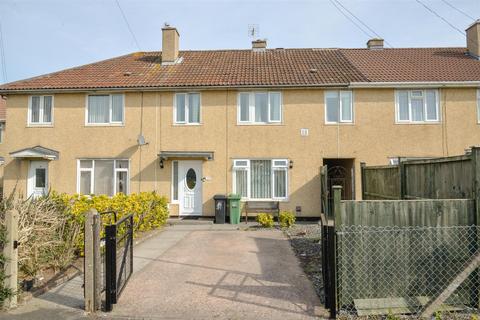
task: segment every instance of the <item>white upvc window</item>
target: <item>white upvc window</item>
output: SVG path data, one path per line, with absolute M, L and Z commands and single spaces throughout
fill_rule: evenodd
M 477 89 L 477 122 L 480 123 L 480 89 Z
M 440 122 L 440 114 L 438 90 L 432 89 L 422 90 L 424 89 L 416 89 L 412 90 L 397 90 L 395 95 L 396 103 L 396 123 L 423 123 Z
M 96 94 L 94 95 L 87 95 L 86 108 L 86 125 L 120 125 L 124 124 L 125 111 L 124 94 Z
M 256 200 L 284 200 L 288 199 L 288 160 L 284 159 L 237 159 L 233 161 L 233 192 L 242 196 L 243 199 Z
M 174 203 L 179 203 L 179 188 L 178 179 L 179 170 L 178 161 L 172 161 L 172 187 L 171 194 L 172 192 L 171 198 L 171 202 Z
M 40 95 L 29 96 L 28 119 L 28 125 L 53 125 L 53 96 L 49 95 L 40 96 Z
M 280 123 L 282 122 L 282 116 L 283 112 L 282 103 L 282 96 L 280 92 L 241 92 L 238 94 L 237 119 L 238 123 L 245 124 L 257 124 Z
M 201 108 L 200 93 L 176 93 L 174 99 L 174 124 L 184 124 L 188 125 L 191 124 L 195 125 L 201 123 Z
M 91 194 L 112 196 L 118 193 L 129 194 L 129 160 L 123 159 L 79 159 L 77 165 L 77 193 L 87 195 Z
M 353 104 L 352 91 L 336 90 L 325 91 L 325 123 L 329 124 L 346 123 L 353 123 L 354 116 L 353 111 Z
M 3 143 L 4 141 L 5 130 L 6 124 L 5 122 L 0 122 L 0 143 Z

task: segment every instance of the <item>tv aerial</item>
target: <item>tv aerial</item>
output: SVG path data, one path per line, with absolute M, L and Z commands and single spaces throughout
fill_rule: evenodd
M 253 39 L 258 39 L 259 35 L 259 25 L 257 24 L 249 24 L 248 27 L 248 36 Z

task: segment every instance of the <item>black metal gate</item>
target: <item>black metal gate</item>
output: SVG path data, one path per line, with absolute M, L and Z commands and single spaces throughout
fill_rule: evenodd
M 115 221 L 111 224 L 105 226 L 105 242 L 104 261 L 105 267 L 104 271 L 105 295 L 105 311 L 111 311 L 113 306 L 117 301 L 122 291 L 125 287 L 133 271 L 133 214 L 128 215 L 117 221 L 116 216 L 113 212 Z

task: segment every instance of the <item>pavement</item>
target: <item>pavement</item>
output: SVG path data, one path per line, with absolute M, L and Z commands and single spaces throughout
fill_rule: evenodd
M 31 300 L 26 304 L 5 314 L 0 314 L 0 319 L 86 319 L 90 318 L 115 319 L 316 319 L 328 316 L 315 292 L 313 286 L 301 269 L 288 241 L 281 231 L 260 229 L 251 231 L 239 229 L 231 225 L 193 224 L 175 224 L 166 228 L 161 232 L 134 247 L 134 272 L 113 311 L 109 313 L 100 312 L 95 315 L 86 315 L 83 311 L 83 292 L 81 288 L 82 278 L 75 278 L 47 293 Z

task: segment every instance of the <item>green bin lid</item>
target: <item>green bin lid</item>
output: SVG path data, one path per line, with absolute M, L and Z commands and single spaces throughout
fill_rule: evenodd
M 234 193 L 228 195 L 228 199 L 235 200 L 239 200 L 241 199 L 241 195 L 237 194 L 232 194 Z

